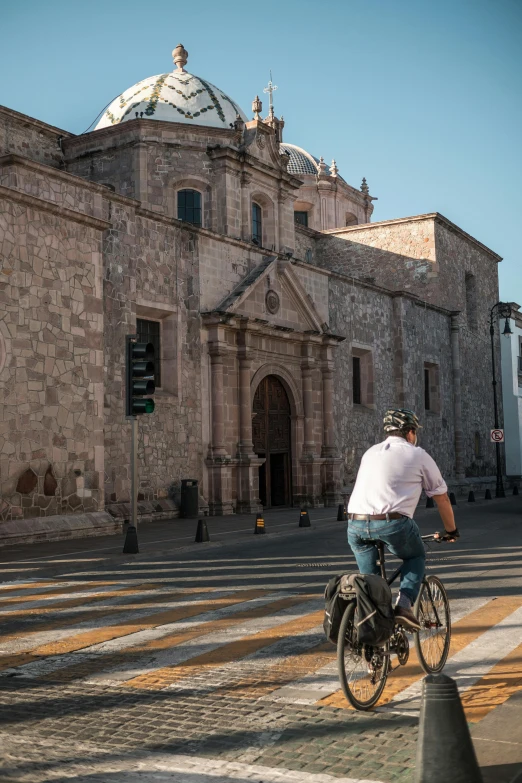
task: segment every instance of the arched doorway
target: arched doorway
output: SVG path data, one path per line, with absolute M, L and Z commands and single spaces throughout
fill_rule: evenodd
M 283 384 L 275 375 L 269 375 L 260 382 L 254 395 L 252 428 L 254 452 L 266 461 L 259 467 L 259 493 L 262 505 L 268 507 L 289 505 L 291 496 L 291 412 L 289 399 Z

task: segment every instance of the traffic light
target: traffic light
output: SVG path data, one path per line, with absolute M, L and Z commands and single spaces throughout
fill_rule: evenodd
M 127 336 L 126 341 L 126 416 L 135 416 L 152 413 L 155 407 L 154 400 L 147 396 L 155 393 L 154 377 L 155 367 L 154 363 L 155 355 L 153 343 L 143 343 L 135 342 L 135 336 Z

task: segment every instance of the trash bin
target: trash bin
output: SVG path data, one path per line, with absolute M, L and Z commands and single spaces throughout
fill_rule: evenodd
M 181 493 L 180 518 L 185 518 L 189 519 L 198 517 L 199 503 L 198 480 L 190 480 L 186 479 L 181 481 Z

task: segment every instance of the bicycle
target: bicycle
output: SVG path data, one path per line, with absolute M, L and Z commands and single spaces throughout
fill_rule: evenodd
M 340 681 L 345 697 L 356 710 L 368 710 L 376 704 L 384 689 L 391 666 L 391 655 L 396 654 L 399 666 L 405 665 L 409 658 L 409 641 L 404 628 L 396 623 L 390 641 L 379 647 L 358 644 L 355 620 L 356 601 L 353 597 L 347 603 L 339 628 L 337 647 L 337 657 Z M 446 591 L 440 579 L 433 575 L 425 575 L 414 608 L 415 616 L 420 620 L 421 630 L 413 631 L 415 648 L 422 669 L 428 674 L 440 672 L 446 663 L 449 651 L 451 636 L 451 621 L 449 603 Z M 384 550 L 385 544 L 381 541 L 372 539 L 367 542 L 378 546 L 378 563 L 382 576 L 390 586 L 400 574 L 402 565 L 387 579 Z M 423 541 L 440 541 L 435 534 L 422 536 Z

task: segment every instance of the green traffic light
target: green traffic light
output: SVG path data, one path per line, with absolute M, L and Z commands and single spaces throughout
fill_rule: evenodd
M 155 404 L 153 399 L 148 398 L 146 399 L 133 399 L 132 404 L 132 415 L 136 415 L 147 414 L 153 413 L 155 408 Z

